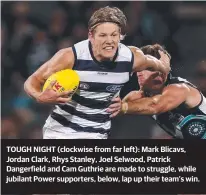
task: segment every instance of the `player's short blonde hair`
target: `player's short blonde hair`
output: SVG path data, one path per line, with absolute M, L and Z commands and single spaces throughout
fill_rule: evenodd
M 111 7 L 107 6 L 102 8 L 101 8 L 94 12 L 90 19 L 88 23 L 88 28 L 90 32 L 94 32 L 92 31 L 100 24 L 105 22 L 109 22 L 117 24 L 120 28 L 121 39 L 123 39 L 125 35 L 126 31 L 127 19 L 123 12 L 118 8 L 116 7 Z

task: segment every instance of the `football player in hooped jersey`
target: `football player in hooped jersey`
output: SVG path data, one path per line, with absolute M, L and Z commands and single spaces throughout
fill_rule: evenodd
M 27 94 L 35 99 L 40 103 L 49 103 L 56 104 L 53 111 L 46 121 L 43 130 L 43 137 L 46 139 L 106 139 L 110 131 L 111 125 L 110 115 L 114 112 L 119 111 L 122 107 L 116 102 L 120 102 L 120 98 L 114 96 L 129 79 L 131 72 L 149 69 L 153 71 L 159 71 L 166 74 L 170 71 L 170 61 L 167 55 L 160 51 L 160 60 L 143 54 L 141 50 L 133 47 L 132 50 L 124 45 L 120 43 L 124 33 L 126 25 L 126 18 L 122 11 L 117 8 L 112 8 L 107 6 L 96 11 L 91 17 L 88 24 L 88 40 L 81 41 L 70 48 L 66 48 L 59 51 L 48 61 L 44 64 L 26 80 L 24 87 Z M 67 96 L 71 91 L 58 93 L 50 89 L 52 85 L 42 92 L 41 89 L 47 78 L 54 73 L 66 69 L 73 69 L 80 75 L 80 84 L 77 92 L 72 96 L 72 100 Z M 110 114 L 106 110 L 111 102 L 113 106 L 113 110 Z
M 124 113 L 135 114 L 153 115 L 154 119 L 160 127 L 175 138 L 186 139 L 206 139 L 206 99 L 200 91 L 192 84 L 185 79 L 178 77 L 174 77 L 170 74 L 168 75 L 164 74 L 160 74 L 157 72 L 153 72 L 146 70 L 137 73 L 138 80 L 140 87 L 140 91 L 133 91 L 128 94 L 123 100 L 123 104 L 122 108 Z M 144 54 L 148 54 L 153 56 L 159 58 L 158 50 L 162 50 L 166 53 L 168 52 L 161 46 L 157 44 L 145 46 L 141 48 Z

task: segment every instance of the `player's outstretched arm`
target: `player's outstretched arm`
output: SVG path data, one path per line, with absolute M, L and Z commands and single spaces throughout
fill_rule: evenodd
M 63 103 L 69 101 L 69 97 L 65 98 L 65 96 L 69 94 L 70 92 L 59 94 L 56 93 L 58 92 L 54 92 L 49 86 L 43 93 L 42 91 L 42 87 L 45 82 L 48 78 L 50 76 L 54 73 L 65 69 L 72 69 L 72 68 L 74 64 L 74 60 L 75 58 L 73 53 L 72 48 L 67 48 L 65 49 L 59 50 L 51 59 L 46 62 L 38 69 L 25 81 L 24 86 L 25 91 L 30 97 L 34 98 L 37 102 L 44 103 Z
M 186 85 L 182 84 L 175 84 L 167 87 L 165 89 L 162 94 L 153 96 L 154 97 L 144 97 L 134 101 L 127 101 L 122 103 L 122 111 L 123 113 L 134 114 L 140 114 L 149 115 L 160 114 L 171 110 L 177 107 L 182 103 L 185 102 L 188 96 L 190 90 Z
M 165 74 L 168 74 L 171 69 L 170 64 L 170 59 L 168 56 L 168 55 L 161 51 L 159 51 L 160 56 L 161 56 L 160 60 L 152 56 L 148 55 L 144 55 L 144 54 L 140 49 L 136 47 L 131 46 L 128 48 L 130 48 L 134 55 L 134 60 L 133 71 L 136 72 L 142 71 L 144 70 L 159 71 Z

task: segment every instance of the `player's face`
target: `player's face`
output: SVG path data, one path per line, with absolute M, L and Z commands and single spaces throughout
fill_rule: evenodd
M 162 88 L 162 87 L 164 84 L 166 80 L 166 75 L 162 74 L 162 73 L 150 71 L 148 70 L 143 70 L 145 71 L 137 72 L 137 75 L 139 84 L 141 87 L 147 85 L 147 88 L 152 89 L 150 90 L 154 89 L 154 90 Z
M 119 26 L 113 23 L 106 22 L 101 24 L 96 27 L 94 32 L 91 34 L 89 34 L 89 38 L 92 44 L 93 50 L 93 52 L 95 56 L 98 60 L 111 60 L 114 56 L 117 50 L 118 44 L 120 40 L 120 31 Z

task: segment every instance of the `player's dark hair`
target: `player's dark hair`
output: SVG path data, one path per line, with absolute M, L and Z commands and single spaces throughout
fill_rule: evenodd
M 101 8 L 94 12 L 90 19 L 88 23 L 88 28 L 91 33 L 94 30 L 98 24 L 105 22 L 111 22 L 116 24 L 120 27 L 121 33 L 121 34 L 125 34 L 126 29 L 127 19 L 123 12 L 118 8 L 116 7 L 111 7 L 107 6 L 102 8 Z
M 158 44 L 153 44 L 155 45 L 150 45 L 144 46 L 140 48 L 145 55 L 150 55 L 156 57 L 158 59 L 160 59 L 160 55 L 158 51 L 159 50 L 163 51 L 166 55 L 167 54 L 170 59 L 171 59 L 171 56 L 168 52 L 164 47 L 165 46 L 162 46 Z

